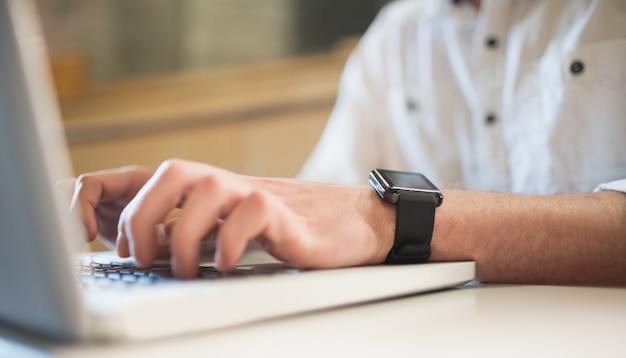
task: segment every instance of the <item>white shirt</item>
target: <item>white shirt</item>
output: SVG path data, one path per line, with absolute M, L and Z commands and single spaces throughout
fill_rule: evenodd
M 626 0 L 483 0 L 479 11 L 466 1 L 456 5 L 450 0 L 399 1 L 384 8 L 370 27 L 349 59 L 341 79 L 337 102 L 320 141 L 303 168 L 300 177 L 307 180 L 353 184 L 366 184 L 369 170 L 380 168 L 422 172 L 440 187 L 459 187 L 476 190 L 534 193 L 583 192 L 596 188 L 626 191 L 626 169 Z

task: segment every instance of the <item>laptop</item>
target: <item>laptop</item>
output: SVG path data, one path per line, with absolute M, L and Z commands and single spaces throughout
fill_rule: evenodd
M 72 176 L 59 114 L 46 65 L 46 54 L 34 3 L 26 0 L 0 0 L 0 323 L 54 339 L 76 342 L 138 340 L 151 339 L 230 327 L 256 321 L 453 287 L 472 280 L 475 272 L 474 262 L 432 263 L 415 265 L 375 266 L 306 271 L 291 270 L 259 250 L 249 249 L 237 272 L 255 273 L 222 276 L 210 267 L 210 262 L 202 265 L 208 272 L 201 278 L 185 281 L 158 275 L 159 280 L 138 279 L 132 284 L 119 279 L 135 273 L 129 269 L 132 263 L 116 258 L 109 253 L 99 254 L 85 263 L 85 256 L 76 256 L 81 246 L 81 228 L 78 220 L 69 214 L 69 200 L 55 191 L 54 182 Z M 92 273 L 100 273 L 91 283 L 100 282 L 110 274 L 118 278 L 117 285 L 87 284 L 84 278 Z M 147 278 L 154 273 L 142 272 Z

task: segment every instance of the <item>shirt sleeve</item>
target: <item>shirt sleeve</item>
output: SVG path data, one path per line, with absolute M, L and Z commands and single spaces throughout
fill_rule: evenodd
M 594 191 L 596 192 L 608 190 L 617 191 L 626 193 L 626 179 L 620 179 L 622 180 L 618 180 L 606 183 L 600 184 Z
M 362 184 L 366 182 L 368 172 L 375 167 L 380 155 L 376 148 L 379 141 L 380 123 L 384 123 L 389 115 L 386 107 L 385 96 L 386 81 L 383 69 L 384 53 L 384 41 L 380 32 L 387 22 L 384 8 L 370 26 L 349 58 L 340 79 L 337 100 L 321 137 L 313 151 L 305 163 L 298 177 L 304 180 L 348 184 Z

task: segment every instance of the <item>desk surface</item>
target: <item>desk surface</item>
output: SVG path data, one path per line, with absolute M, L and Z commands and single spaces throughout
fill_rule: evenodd
M 425 294 L 272 320 L 208 333 L 156 341 L 118 345 L 84 346 L 56 345 L 39 341 L 0 329 L 0 357 L 29 356 L 97 357 L 226 356 L 288 357 L 329 356 L 435 356 L 467 356 L 528 357 L 532 356 L 567 357 L 626 357 L 626 289 L 589 288 L 539 286 L 469 285 L 464 287 Z

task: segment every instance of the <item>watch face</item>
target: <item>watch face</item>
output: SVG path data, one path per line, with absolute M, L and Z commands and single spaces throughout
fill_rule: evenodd
M 386 177 L 393 188 L 413 189 L 438 190 L 426 177 L 420 174 L 392 171 L 381 171 L 381 174 Z
M 437 200 L 437 207 L 441 204 L 443 197 L 440 190 L 422 174 L 416 173 L 405 172 L 377 169 L 370 172 L 370 181 L 376 190 L 383 199 L 392 203 L 396 203 L 401 192 L 413 192 L 430 193 L 434 194 Z

